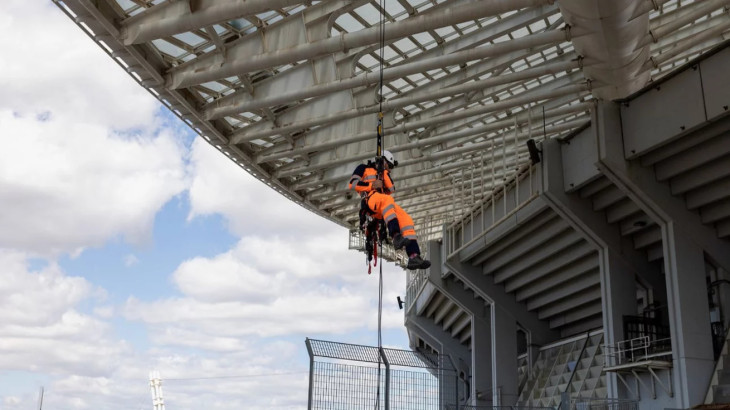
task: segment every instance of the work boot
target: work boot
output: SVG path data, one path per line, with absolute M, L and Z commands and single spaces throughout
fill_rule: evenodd
M 412 270 L 422 269 L 426 269 L 431 266 L 431 265 L 430 261 L 422 259 L 420 255 L 417 255 L 412 257 L 408 259 L 407 269 Z
M 395 250 L 399 250 L 401 249 L 409 243 L 409 239 L 402 236 L 402 234 L 398 233 L 393 236 L 392 240 L 393 246 Z

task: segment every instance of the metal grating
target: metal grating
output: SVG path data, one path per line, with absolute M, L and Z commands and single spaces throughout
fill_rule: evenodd
M 384 385 L 385 381 L 384 377 L 378 377 L 379 368 L 340 363 L 318 362 L 313 362 L 311 372 L 310 409 L 364 409 L 385 408 Z M 380 378 L 380 405 L 376 406 L 378 395 L 378 382 Z
M 391 366 L 397 366 L 435 369 L 444 368 L 444 364 L 440 362 L 445 358 L 437 354 L 386 348 L 383 349 L 384 354 Z
M 307 343 L 310 350 L 310 355 L 317 357 L 329 358 L 371 363 L 382 363 L 377 347 L 358 345 L 343 343 L 310 339 L 307 339 Z

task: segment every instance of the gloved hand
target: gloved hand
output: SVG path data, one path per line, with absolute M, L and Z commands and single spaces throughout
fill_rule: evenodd
M 368 222 L 368 216 L 366 210 L 362 209 L 360 209 L 359 214 L 359 225 L 361 230 L 363 231 L 366 229 Z
M 366 253 L 368 262 L 371 261 L 372 261 L 373 257 L 374 248 L 373 246 L 373 242 L 369 240 L 366 240 L 365 246 L 366 248 Z
M 372 182 L 371 187 L 376 190 L 382 190 L 383 186 L 383 181 L 381 180 L 376 180 Z

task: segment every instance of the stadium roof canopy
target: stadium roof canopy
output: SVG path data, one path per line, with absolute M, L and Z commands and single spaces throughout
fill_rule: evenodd
M 623 99 L 729 38 L 728 0 L 478 0 L 54 0 L 110 57 L 186 123 L 230 159 L 286 197 L 327 218 L 350 228 L 357 219 L 357 201 L 346 196 L 346 184 L 355 165 L 374 156 L 376 145 L 376 114 L 383 103 L 385 133 L 384 144 L 401 162 L 396 172 L 397 201 L 414 216 L 423 236 L 440 237 L 442 224 L 451 221 L 501 184 L 529 160 L 526 139 L 564 138 L 589 123 L 593 99 Z

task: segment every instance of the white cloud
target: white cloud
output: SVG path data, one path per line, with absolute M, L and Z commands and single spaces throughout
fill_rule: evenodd
M 113 317 L 114 317 L 115 311 L 114 307 L 112 306 L 97 306 L 93 308 L 93 314 L 98 317 L 102 319 L 109 319 Z
M 129 254 L 124 257 L 124 265 L 127 267 L 131 267 L 138 264 L 139 263 L 139 259 L 133 254 Z
M 183 149 L 169 128 L 154 116 L 161 105 L 140 86 L 52 3 L 6 0 L 0 6 L 0 45 L 6 57 L 0 63 L 0 87 L 3 91 L 0 106 L 0 200 L 4 207 L 0 217 L 0 247 L 12 248 L 44 255 L 66 252 L 76 254 L 85 247 L 100 245 L 110 238 L 120 235 L 136 244 L 148 238 L 155 213 L 172 197 L 185 189 Z M 23 41 L 17 41 L 16 33 L 23 33 Z
M 99 125 L 116 129 L 147 127 L 155 123 L 154 115 L 159 106 L 155 98 L 142 88 L 91 39 L 50 1 L 3 0 L 0 9 L 0 48 L 5 56 L 0 63 L 0 86 L 4 92 L 0 102 L 0 110 L 39 114 L 51 112 L 51 117 L 70 117 L 81 123 Z M 17 33 L 22 33 L 22 41 L 18 40 Z M 16 138 L 21 138 L 16 134 L 9 134 Z
M 57 266 L 53 265 L 36 272 L 29 271 L 24 262 L 26 255 L 0 250 L 0 264 L 3 268 L 0 274 L 0 357 L 0 368 L 8 370 L 42 371 L 52 374 L 61 374 L 69 372 L 86 375 L 97 375 L 109 372 L 128 348 L 125 343 L 112 340 L 109 335 L 111 330 L 108 324 L 76 310 L 75 306 L 85 300 L 94 299 L 99 292 L 84 278 L 65 276 Z
M 183 149 L 170 133 L 164 130 L 157 136 L 122 137 L 111 135 L 103 127 L 79 123 L 69 118 L 53 118 L 42 123 L 31 117 L 19 117 L 8 111 L 0 111 L 0 144 L 4 145 L 0 153 L 0 201 L 3 205 L 3 211 L 0 215 L 0 247 L 20 249 L 42 254 L 69 252 L 88 246 L 99 246 L 112 237 L 123 235 L 129 242 L 140 243 L 148 238 L 156 212 L 168 201 L 185 189 Z
M 374 329 L 376 325 L 377 275 L 367 276 L 365 266 L 360 264 L 360 255 L 346 249 L 346 237 L 343 230 L 339 233 L 314 238 L 309 242 L 298 244 L 293 240 L 287 242 L 279 238 L 243 238 L 234 249 L 211 258 L 195 258 L 181 264 L 171 277 L 182 293 L 182 297 L 161 299 L 153 302 L 143 302 L 133 298 L 128 299 L 125 313 L 128 319 L 144 321 L 157 329 L 166 328 L 158 342 L 202 347 L 213 350 L 236 349 L 235 339 L 253 336 L 267 337 L 320 334 L 340 334 L 366 327 Z M 394 300 L 402 291 L 405 281 L 405 272 L 389 263 L 384 273 L 386 293 L 385 300 Z M 393 311 L 386 308 L 383 321 L 384 328 L 402 327 L 402 311 Z M 148 312 L 166 312 L 166 315 L 149 315 Z
M 45 392 L 44 407 L 72 409 L 102 408 L 112 410 L 149 407 L 151 401 L 148 384 L 148 372 L 152 369 L 161 369 L 165 378 L 195 378 L 215 376 L 243 376 L 239 378 L 215 380 L 203 379 L 165 383 L 167 403 L 178 409 L 213 408 L 264 408 L 277 403 L 295 403 L 301 406 L 306 400 L 306 369 L 294 362 L 300 348 L 287 342 L 272 340 L 256 344 L 248 340 L 219 337 L 214 342 L 233 343 L 219 355 L 213 350 L 190 353 L 154 348 L 148 352 L 134 351 L 131 345 L 115 338 L 111 324 L 80 312 L 77 305 L 95 300 L 99 291 L 85 279 L 68 275 L 54 264 L 37 271 L 30 270 L 25 262 L 25 255 L 7 251 L 0 252 L 0 344 L 0 380 L 10 372 L 17 371 L 39 375 L 36 381 L 44 380 Z M 17 410 L 29 408 L 37 402 L 38 385 L 19 385 L 16 391 L 6 395 L 0 394 L 2 409 Z M 158 334 L 152 329 L 150 336 L 164 346 L 166 337 L 185 338 L 185 347 L 206 349 L 209 345 L 196 345 L 192 339 L 200 335 L 194 332 Z M 281 399 L 281 385 L 292 389 Z M 107 305 L 99 309 L 109 314 Z
M 219 213 L 227 218 L 231 232 L 239 236 L 262 235 L 274 234 L 304 238 L 336 230 L 337 226 L 286 199 L 267 185 L 250 175 L 230 160 L 222 160 L 222 154 L 202 139 L 197 139 L 191 149 L 191 171 L 192 179 L 190 189 L 191 213 L 190 218 Z
M 185 355 L 176 355 L 162 356 L 154 363 L 163 380 L 163 393 L 166 405 L 171 408 L 182 409 L 210 408 L 215 409 L 252 409 L 285 408 L 302 409 L 306 408 L 308 377 L 308 369 L 294 359 L 300 346 L 288 346 L 281 343 L 260 344 L 241 352 L 228 352 L 214 359 Z

